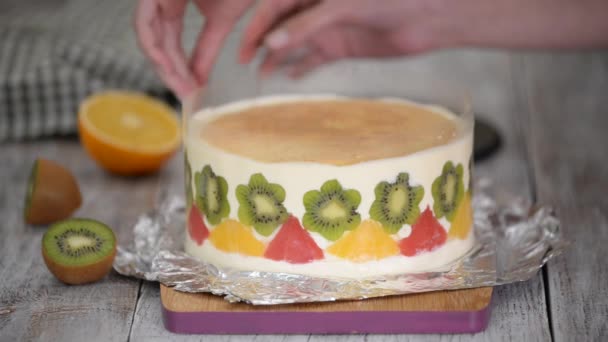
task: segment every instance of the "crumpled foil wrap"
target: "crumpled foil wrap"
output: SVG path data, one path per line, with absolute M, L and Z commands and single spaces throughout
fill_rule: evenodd
M 156 281 L 184 292 L 207 292 L 223 296 L 227 301 L 236 302 L 241 301 L 256 305 L 265 305 L 359 299 L 419 292 L 492 286 L 527 280 L 533 277 L 544 264 L 562 252 L 567 244 L 562 234 L 559 221 L 552 209 L 546 206 L 532 206 L 529 201 L 514 199 L 505 204 L 499 204 L 489 195 L 487 190 L 491 184 L 487 179 L 475 183 L 475 193 L 473 201 L 476 244 L 468 254 L 441 269 L 430 272 L 402 274 L 356 280 L 348 279 L 330 279 L 293 274 L 249 271 L 219 268 L 201 261 L 184 253 L 183 246 L 185 239 L 185 205 L 183 197 L 165 194 L 158 208 L 140 217 L 134 228 L 134 240 L 127 245 L 119 245 L 113 268 L 121 274 L 151 281 Z

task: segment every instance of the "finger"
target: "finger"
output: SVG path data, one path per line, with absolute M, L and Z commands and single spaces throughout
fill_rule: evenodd
M 182 21 L 180 20 L 163 21 L 163 44 L 165 52 L 172 65 L 172 71 L 186 82 L 195 83 L 195 80 L 188 67 L 188 62 L 181 42 L 182 28 Z
M 182 78 L 178 76 L 175 73 L 169 72 L 165 69 L 157 68 L 156 71 L 160 78 L 165 83 L 167 87 L 173 91 L 177 97 L 181 99 L 184 98 L 194 91 L 197 87 L 195 83 L 189 82 L 184 82 Z
M 179 0 L 174 2 L 141 0 L 136 13 L 135 23 L 138 34 L 138 40 L 144 52 L 156 66 L 156 71 L 165 84 L 175 92 L 178 96 L 182 96 L 195 86 L 193 79 L 189 79 L 186 61 L 180 42 L 181 32 L 181 22 L 185 9 L 186 1 Z
M 316 53 L 310 55 L 305 58 L 300 62 L 292 66 L 287 72 L 289 77 L 296 78 L 300 78 L 309 73 L 320 66 L 326 64 L 330 63 L 334 60 L 332 58 Z
M 259 71 L 262 76 L 268 75 L 276 70 L 276 69 L 291 65 L 297 64 L 312 53 L 316 53 L 317 52 L 312 52 L 310 47 L 307 46 L 296 49 L 294 51 L 288 50 L 276 51 L 267 51 L 266 55 L 259 67 Z
M 158 18 L 159 20 L 159 7 L 157 1 L 141 0 L 139 3 L 134 16 L 136 32 L 137 32 L 137 40 L 143 52 L 152 62 L 158 66 L 165 68 L 170 64 L 168 58 L 164 53 L 162 47 L 161 35 L 159 34 L 160 28 Z
M 262 62 L 258 68 L 258 72 L 261 76 L 265 76 L 268 75 L 274 71 L 281 63 L 284 57 L 282 56 L 278 56 L 278 55 L 271 52 L 270 52 L 268 53 L 267 53 Z
M 253 17 L 245 29 L 243 38 L 240 45 L 239 59 L 241 63 L 248 63 L 254 57 L 258 47 L 262 42 L 264 36 L 279 20 L 285 14 L 311 2 L 312 1 L 292 0 L 285 0 L 283 1 L 267 1 L 261 2 Z
M 214 63 L 218 56 L 224 41 L 231 31 L 233 24 L 231 23 L 219 22 L 221 23 L 207 22 L 198 37 L 190 62 L 191 67 L 194 72 L 195 78 L 199 85 L 205 84 L 208 78 Z
M 343 11 L 340 6 L 332 8 L 331 3 L 323 2 L 289 19 L 274 30 L 265 38 L 264 43 L 268 48 L 275 51 L 282 50 L 288 50 L 305 44 L 305 42 L 316 36 L 321 31 L 326 28 L 340 23 L 344 17 Z

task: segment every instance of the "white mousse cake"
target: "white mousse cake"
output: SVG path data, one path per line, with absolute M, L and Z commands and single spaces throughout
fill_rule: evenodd
M 470 180 L 473 132 L 471 120 L 464 120 L 443 108 L 418 104 L 398 99 L 364 99 L 322 95 L 292 95 L 256 98 L 202 110 L 191 117 L 186 134 L 186 189 L 188 201 L 186 252 L 216 266 L 257 271 L 283 272 L 326 277 L 360 278 L 437 269 L 466 254 L 474 244 Z

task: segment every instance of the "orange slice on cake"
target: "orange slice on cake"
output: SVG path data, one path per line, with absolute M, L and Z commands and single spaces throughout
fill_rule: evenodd
M 248 256 L 262 256 L 264 253 L 265 247 L 263 243 L 256 239 L 253 233 L 253 229 L 235 220 L 227 219 L 218 225 L 211 233 L 209 239 L 217 249 L 231 253 L 236 253 Z
M 399 254 L 399 248 L 396 242 L 386 232 L 380 223 L 372 220 L 365 220 L 354 230 L 348 233 L 335 243 L 328 247 L 327 251 L 336 256 L 356 262 L 364 262 L 381 259 Z

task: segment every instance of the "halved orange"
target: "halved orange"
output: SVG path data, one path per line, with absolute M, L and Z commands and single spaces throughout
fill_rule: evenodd
M 149 173 L 157 170 L 170 158 L 180 145 L 180 126 L 178 118 L 171 108 L 161 102 L 146 95 L 127 91 L 108 91 L 92 95 L 81 104 L 78 119 L 79 135 L 84 148 L 97 163 L 109 171 L 120 175 L 135 175 Z

